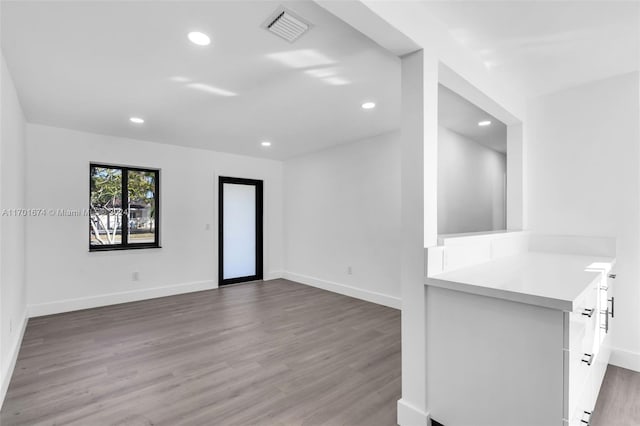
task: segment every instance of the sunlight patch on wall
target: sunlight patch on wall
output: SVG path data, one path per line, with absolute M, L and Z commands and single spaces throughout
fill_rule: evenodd
M 187 87 L 205 92 L 216 95 L 220 96 L 229 97 L 237 96 L 237 93 L 206 84 L 202 83 L 193 83 L 185 85 Z
M 299 69 L 302 68 L 307 68 L 334 64 L 336 61 L 321 53 L 314 49 L 304 49 L 292 51 L 280 52 L 265 55 L 270 59 L 274 60 L 288 67 Z

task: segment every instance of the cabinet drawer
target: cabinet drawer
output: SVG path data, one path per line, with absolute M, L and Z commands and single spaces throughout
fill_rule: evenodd
M 569 316 L 567 343 L 564 348 L 573 352 L 592 353 L 597 330 L 599 326 L 600 316 L 598 300 L 598 288 L 595 286 L 588 289 L 580 300 L 576 304 L 576 309 Z
M 615 282 L 616 273 L 614 269 L 604 277 L 603 282 L 599 289 L 599 297 L 598 304 L 601 314 L 599 318 L 598 338 L 601 344 L 605 340 L 612 325 L 615 314 L 615 299 L 613 295 L 613 290 Z
M 566 396 L 565 415 L 571 419 L 580 404 L 579 400 L 584 396 L 584 390 L 588 385 L 589 376 L 594 369 L 594 363 L 598 354 L 600 342 L 598 336 L 599 321 L 598 298 L 598 285 L 589 288 L 576 304 L 576 310 L 568 315 L 568 322 L 566 326 L 568 330 L 568 336 L 564 336 L 568 342 L 568 347 L 565 351 L 565 388 Z
M 583 421 L 589 421 L 595 404 L 592 404 L 593 396 L 593 389 L 589 386 L 585 386 L 577 397 L 576 405 L 569 420 L 569 426 L 584 426 L 588 424 Z
M 611 351 L 610 342 L 610 337 L 606 337 L 600 348 L 597 356 L 595 360 L 592 364 L 593 368 L 589 378 L 590 382 L 589 383 L 593 390 L 592 403 L 594 407 L 603 381 L 610 358 Z
M 565 365 L 568 365 L 568 377 L 565 376 L 565 380 L 568 379 L 568 383 L 567 390 L 568 404 L 566 408 L 568 414 L 574 413 L 578 407 L 584 407 L 585 405 L 581 400 L 584 396 L 585 389 L 589 387 L 589 382 L 594 366 L 593 359 L 591 365 L 582 362 L 582 353 L 573 353 L 567 352 L 566 356 L 568 360 Z
M 570 417 L 569 426 L 585 426 L 583 420 L 587 421 L 591 418 L 588 413 L 592 413 L 595 408 L 596 402 L 609 359 L 610 351 L 608 345 L 604 345 L 592 362 L 592 366 L 587 375 L 581 388 L 577 388 L 573 391 L 577 393 L 571 397 L 575 400 L 575 404 L 572 408 L 572 416 Z

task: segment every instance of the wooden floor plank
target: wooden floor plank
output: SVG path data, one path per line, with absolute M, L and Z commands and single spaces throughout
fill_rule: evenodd
M 400 397 L 400 311 L 284 280 L 273 280 L 163 298 L 36 318 L 29 321 L 14 373 L 0 417 L 2 426 L 25 425 L 107 425 L 130 426 L 157 425 L 395 425 L 396 402 Z
M 607 369 L 590 424 L 594 426 L 640 426 L 640 373 L 630 370 L 611 365 L 608 365 Z

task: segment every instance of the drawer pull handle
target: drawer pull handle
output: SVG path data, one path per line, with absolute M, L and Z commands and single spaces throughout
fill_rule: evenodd
M 604 291 L 608 291 L 608 286 L 604 285 L 605 286 L 602 286 L 601 285 L 600 290 Z
M 609 300 L 611 303 L 611 308 L 610 312 L 611 318 L 614 318 L 615 302 L 615 297 L 611 297 Z
M 584 411 L 583 414 L 583 418 L 581 419 L 581 423 L 583 423 L 587 425 L 587 426 L 590 425 L 591 419 L 593 412 Z M 589 420 L 584 420 L 584 414 L 585 414 L 589 416 Z
M 593 354 L 589 354 L 585 353 L 583 359 L 581 360 L 584 364 L 585 363 L 590 366 L 592 364 Z M 589 359 L 585 359 L 585 357 L 587 358 Z
M 587 317 L 591 318 L 595 310 L 596 309 L 584 309 L 584 311 L 582 313 L 583 316 L 587 316 Z
M 604 325 L 601 325 L 600 328 L 605 330 L 605 333 L 608 333 L 609 327 L 609 318 L 610 312 L 608 306 L 606 310 L 601 310 L 601 314 L 605 316 L 605 318 Z
M 608 278 L 613 279 L 615 279 L 617 275 L 615 274 L 610 274 L 609 273 Z

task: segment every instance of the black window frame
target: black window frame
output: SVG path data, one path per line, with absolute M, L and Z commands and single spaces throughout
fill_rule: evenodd
M 142 243 L 128 243 L 129 226 L 128 209 L 122 209 L 121 218 L 121 242 L 117 244 L 91 245 L 91 231 L 89 231 L 89 252 L 144 249 L 155 248 L 161 248 L 160 243 L 160 169 L 155 169 L 112 164 L 96 163 L 91 162 L 89 166 L 89 208 L 91 208 L 91 198 L 92 190 L 91 186 L 92 172 L 93 168 L 102 168 L 117 169 L 121 171 L 122 177 L 122 195 L 121 206 L 129 206 L 129 202 L 128 179 L 129 171 L 153 173 L 155 181 L 155 191 L 154 196 L 155 206 L 154 219 L 155 223 L 154 230 L 154 242 Z M 89 221 L 92 219 L 89 214 Z

